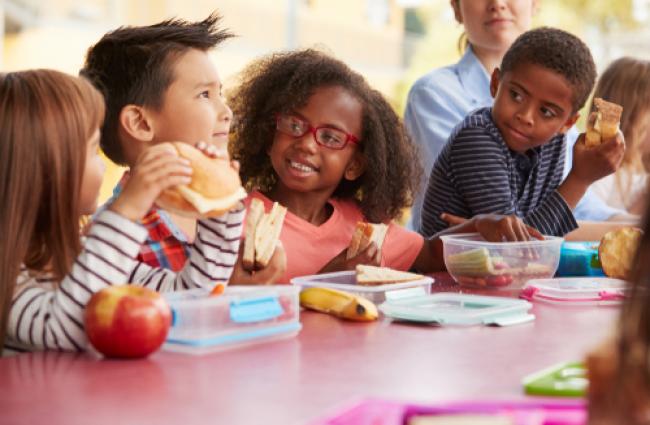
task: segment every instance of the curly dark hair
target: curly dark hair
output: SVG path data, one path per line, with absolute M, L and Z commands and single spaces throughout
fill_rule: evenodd
M 100 143 L 103 150 L 110 159 L 119 164 L 127 165 L 118 135 L 119 116 L 125 105 L 132 104 L 160 109 L 167 89 L 174 81 L 173 69 L 176 62 L 181 55 L 190 49 L 208 50 L 234 36 L 229 31 L 218 27 L 221 17 L 214 13 L 203 21 L 191 22 L 180 19 L 171 19 L 153 25 L 136 27 L 126 26 L 107 33 L 93 46 L 88 50 L 84 66 L 80 71 L 80 75 L 86 77 L 104 96 L 106 104 L 106 117 L 101 133 Z
M 361 151 L 365 158 L 367 166 L 363 174 L 354 181 L 342 180 L 333 194 L 335 198 L 356 200 L 367 220 L 375 222 L 383 222 L 399 217 L 403 208 L 410 206 L 422 172 L 417 156 L 415 147 L 407 135 L 400 119 L 381 93 L 371 88 L 362 76 L 352 70 L 344 63 L 322 52 L 310 49 L 270 55 L 256 61 L 247 67 L 242 74 L 240 86 L 227 97 L 235 117 L 230 148 L 233 159 L 239 160 L 241 165 L 240 174 L 247 188 L 268 192 L 274 187 L 277 177 L 267 152 L 274 141 L 276 113 L 290 113 L 306 105 L 311 96 L 317 88 L 337 86 L 344 88 L 360 102 L 363 108 L 362 117 Z
M 502 61 L 500 69 L 501 73 L 507 72 L 524 63 L 542 66 L 563 76 L 573 88 L 573 112 L 577 111 L 584 106 L 595 84 L 597 74 L 595 64 L 590 51 L 586 44 L 577 37 L 565 31 L 556 28 L 542 27 L 525 32 L 519 36 L 507 51 Z

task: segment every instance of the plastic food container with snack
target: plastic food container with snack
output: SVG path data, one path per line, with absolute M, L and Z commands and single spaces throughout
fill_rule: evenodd
M 487 242 L 477 233 L 440 236 L 443 242 L 444 261 L 448 271 L 458 284 L 464 287 L 483 289 L 521 289 L 529 279 L 540 279 L 553 277 L 558 267 L 563 237 L 546 236 L 544 240 L 533 240 L 522 242 Z
M 291 284 L 302 287 L 322 287 L 340 290 L 364 297 L 377 304 L 383 302 L 388 298 L 394 299 L 425 295 L 430 293 L 434 279 L 423 275 L 421 279 L 400 283 L 390 283 L 372 286 L 365 286 L 356 283 L 355 271 L 343 271 L 316 275 L 298 277 L 291 279 Z

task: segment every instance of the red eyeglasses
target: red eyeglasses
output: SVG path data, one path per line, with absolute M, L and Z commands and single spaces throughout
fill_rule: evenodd
M 339 150 L 345 148 L 348 142 L 356 144 L 359 144 L 359 139 L 353 135 L 341 130 L 325 126 L 319 127 L 312 127 L 308 122 L 292 115 L 277 114 L 276 117 L 276 130 L 281 132 L 286 135 L 298 138 L 304 136 L 306 133 L 311 132 L 317 144 L 332 149 Z

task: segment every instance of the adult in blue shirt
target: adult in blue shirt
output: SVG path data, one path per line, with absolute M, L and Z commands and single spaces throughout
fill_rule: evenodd
M 518 36 L 529 29 L 538 6 L 538 0 L 451 0 L 456 20 L 464 26 L 468 43 L 463 57 L 455 64 L 434 70 L 419 79 L 410 90 L 404 119 L 408 131 L 420 150 L 425 177 L 413 205 L 409 227 L 415 230 L 420 229 L 420 214 L 429 174 L 435 161 L 455 126 L 470 112 L 478 108 L 492 105 L 493 101 L 489 86 L 491 72 L 499 66 L 506 51 Z M 629 220 L 635 218 L 624 211 L 610 207 L 589 190 L 582 199 L 574 211 L 575 219 L 596 221 L 613 220 Z M 567 133 L 567 154 L 565 164 L 565 177 L 568 173 L 572 160 L 573 145 L 577 139 L 578 131 L 574 128 Z

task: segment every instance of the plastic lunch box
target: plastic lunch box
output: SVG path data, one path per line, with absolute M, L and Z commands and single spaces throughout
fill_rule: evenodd
M 385 301 L 387 297 L 398 298 L 430 294 L 432 284 L 435 280 L 426 276 L 419 280 L 401 283 L 396 283 L 373 286 L 356 285 L 355 271 L 344 271 L 338 272 L 300 277 L 290 279 L 293 285 L 304 287 L 323 287 L 341 290 L 365 297 L 377 304 Z
M 521 292 L 520 297 L 528 300 L 567 306 L 586 305 L 619 305 L 625 297 L 628 290 L 628 284 L 623 280 L 601 277 L 587 277 L 577 278 L 534 279 L 528 282 Z
M 443 242 L 443 253 L 445 264 L 449 273 L 461 286 L 484 289 L 520 289 L 529 279 L 553 277 L 557 269 L 560 257 L 560 250 L 563 239 L 558 237 L 547 236 L 545 240 L 532 240 L 524 242 L 487 242 L 477 233 L 440 236 Z
M 298 288 L 286 285 L 279 286 L 245 287 L 229 286 L 221 296 L 210 296 L 208 289 L 197 289 L 168 293 L 164 295 L 172 310 L 172 324 L 166 341 L 163 346 L 164 350 L 196 354 L 208 353 L 248 345 L 295 336 L 300 330 Z
M 605 276 L 600 263 L 598 253 L 599 242 L 565 242 L 562 244 L 560 260 L 556 276 L 561 277 L 584 276 Z

